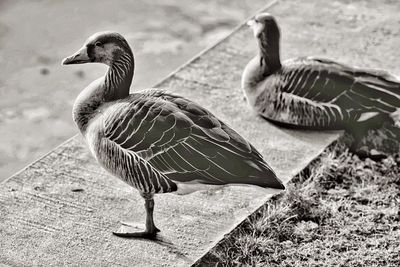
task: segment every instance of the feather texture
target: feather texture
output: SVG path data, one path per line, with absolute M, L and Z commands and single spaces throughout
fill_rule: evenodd
M 175 192 L 178 188 L 177 183 L 196 183 L 213 185 L 238 184 L 249 184 L 283 189 L 284 187 L 270 167 L 265 162 L 259 152 L 246 140 L 207 110 L 195 103 L 182 97 L 156 89 L 151 89 L 129 94 L 129 88 L 134 74 L 134 61 L 133 54 L 124 38 L 116 33 L 105 32 L 97 34 L 88 39 L 85 49 L 64 60 L 64 64 L 78 64 L 86 61 L 106 63 L 110 66 L 105 76 L 90 84 L 79 96 L 74 104 L 73 117 L 80 130 L 85 137 L 91 151 L 101 165 L 111 173 L 138 190 L 145 196 L 151 196 L 156 193 Z
M 268 119 L 285 125 L 316 129 L 347 129 L 355 126 L 357 122 L 386 114 L 388 119 L 400 109 L 400 81 L 385 71 L 355 68 L 329 60 L 312 57 L 307 57 L 292 59 L 280 63 L 279 52 L 279 43 L 280 33 L 275 19 L 270 14 L 261 14 L 255 17 L 256 23 L 262 24 L 262 30 L 257 37 L 261 51 L 245 68 L 242 79 L 242 87 L 249 102 L 259 114 Z M 274 57 L 269 56 L 272 52 Z
M 102 166 L 112 174 L 138 190 L 145 200 L 146 218 L 144 231 L 130 232 L 123 226 L 113 234 L 123 237 L 155 238 L 159 230 L 155 225 L 153 216 L 154 210 L 154 194 L 171 192 L 186 193 L 212 186 L 230 184 L 247 184 L 273 188 L 284 189 L 283 185 L 272 170 L 265 162 L 259 152 L 246 140 L 207 110 L 185 98 L 156 89 L 151 89 L 129 94 L 135 64 L 133 54 L 127 42 L 120 34 L 113 32 L 103 32 L 92 35 L 80 50 L 63 60 L 64 65 L 97 62 L 107 64 L 109 68 L 105 76 L 93 82 L 81 92 L 73 106 L 73 119 L 84 136 L 93 155 Z
M 220 185 L 232 183 L 244 183 L 257 185 L 265 187 L 283 187 L 271 169 L 254 147 L 233 130 L 205 109 L 193 102 L 181 97 L 159 90 L 147 90 L 142 92 L 135 93 L 105 108 L 92 124 L 98 134 L 96 138 L 98 144 L 94 144 L 96 157 L 107 169 L 113 171 L 118 170 L 117 175 L 140 191 L 158 193 L 176 191 L 176 186 L 174 182 L 191 182 Z

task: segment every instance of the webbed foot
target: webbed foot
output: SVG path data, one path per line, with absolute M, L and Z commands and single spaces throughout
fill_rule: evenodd
M 161 231 L 156 227 L 149 227 L 149 229 L 146 228 L 143 230 L 144 227 L 141 227 L 141 226 L 134 223 L 126 222 L 121 222 L 121 226 L 118 230 L 113 232 L 113 234 L 119 237 L 130 238 L 140 238 L 151 239 L 155 239 L 157 233 Z

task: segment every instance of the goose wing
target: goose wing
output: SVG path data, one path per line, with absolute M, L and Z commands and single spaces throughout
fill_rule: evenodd
M 336 104 L 341 108 L 349 111 L 353 110 L 361 112 L 376 112 L 391 113 L 396 111 L 400 106 L 400 81 L 393 76 L 383 71 L 354 68 L 325 59 L 310 57 L 287 60 L 283 69 L 284 82 L 282 90 L 288 93 L 311 100 L 319 102 Z
M 151 90 L 131 95 L 129 100 L 115 104 L 106 111 L 104 120 L 105 138 L 116 144 L 126 153 L 133 153 L 146 161 L 158 171 L 170 179 L 177 182 L 195 182 L 209 184 L 217 184 L 240 183 L 253 184 L 266 187 L 283 188 L 282 184 L 271 169 L 264 161 L 258 151 L 248 142 L 228 126 L 219 120 L 208 111 L 195 103 L 181 97 L 158 90 Z

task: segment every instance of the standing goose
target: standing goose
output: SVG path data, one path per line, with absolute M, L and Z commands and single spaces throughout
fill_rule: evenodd
M 281 63 L 279 49 L 280 30 L 273 16 L 267 13 L 261 13 L 248 22 L 259 44 L 259 54 L 248 63 L 242 75 L 242 88 L 249 104 L 263 117 L 276 123 L 286 126 L 313 129 L 345 129 L 350 131 L 356 139 L 352 147 L 355 150 L 364 130 L 381 126 L 385 122 L 394 123 L 400 114 L 400 81 L 393 76 L 383 71 L 355 68 L 324 59 L 309 57 L 291 59 Z
M 159 193 L 179 192 L 192 184 L 224 185 L 229 184 L 247 184 L 273 188 L 284 189 L 283 185 L 259 153 L 251 144 L 207 110 L 185 98 L 159 90 L 151 89 L 129 94 L 130 87 L 134 72 L 134 59 L 133 54 L 127 42 L 120 34 L 113 32 L 99 32 L 90 37 L 81 49 L 71 56 L 63 60 L 63 65 L 95 62 L 107 64 L 109 68 L 105 76 L 94 81 L 80 93 L 73 106 L 73 119 L 87 142 L 91 152 L 102 167 L 112 174 L 138 190 L 145 201 L 146 217 L 145 230 L 141 232 L 114 232 L 116 236 L 130 237 L 154 238 L 158 230 L 153 222 L 154 194 Z

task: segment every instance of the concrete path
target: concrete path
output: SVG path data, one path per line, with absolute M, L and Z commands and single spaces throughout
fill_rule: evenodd
M 252 187 L 233 187 L 181 196 L 170 194 L 156 196 L 155 221 L 162 231 L 158 241 L 123 239 L 112 236 L 111 231 L 118 228 L 120 220 L 142 223 L 144 219 L 143 201 L 137 192 L 104 172 L 93 160 L 80 137 L 73 138 L 0 185 L 0 264 L 19 266 L 186 266 L 193 263 L 237 224 L 272 196 L 274 192 Z M 286 182 L 302 169 L 328 145 L 339 137 L 339 133 L 294 131 L 276 127 L 254 115 L 244 101 L 240 89 L 240 77 L 243 67 L 257 50 L 251 32 L 244 26 L 240 26 L 225 40 L 201 54 L 160 83 L 158 87 L 170 90 L 194 100 L 211 110 L 254 144 L 262 153 L 281 179 Z M 346 4 L 344 0 L 330 3 L 308 0 L 304 1 L 279 1 L 267 10 L 276 15 L 282 30 L 283 58 L 300 55 L 325 55 L 347 63 L 388 68 L 396 74 L 400 73 L 399 68 L 398 35 L 399 17 L 394 4 L 377 2 L 379 6 L 371 5 L 370 1 L 354 4 Z

